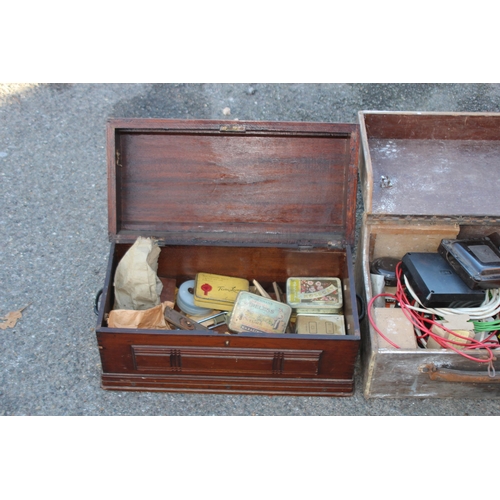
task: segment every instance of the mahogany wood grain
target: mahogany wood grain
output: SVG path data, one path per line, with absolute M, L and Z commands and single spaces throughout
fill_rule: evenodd
M 342 378 L 347 379 L 352 377 L 352 371 L 357 353 L 357 336 L 298 335 L 294 334 L 272 335 L 248 334 L 237 334 L 231 335 L 209 332 L 165 331 L 129 330 L 118 332 L 114 329 L 101 328 L 98 334 L 99 344 L 103 358 L 103 371 L 112 373 L 137 372 L 142 370 L 138 369 L 134 356 L 134 346 L 161 346 L 179 350 L 197 348 L 204 349 L 207 357 L 211 356 L 211 351 L 215 353 L 219 349 L 260 349 L 275 353 L 284 353 L 285 364 L 292 360 L 294 351 L 298 354 L 303 351 L 320 351 L 317 374 L 308 374 L 312 376 Z M 233 363 L 229 369 L 227 360 L 217 353 L 220 362 L 219 366 L 214 366 L 212 371 L 215 375 L 219 371 L 230 371 L 235 369 Z M 205 364 L 199 364 L 197 373 L 206 374 L 207 370 Z M 169 367 L 167 359 L 158 371 L 164 371 Z M 157 371 L 152 365 L 150 373 Z
M 172 240 L 189 242 L 201 238 L 268 243 L 290 243 L 313 238 L 335 242 L 339 248 L 344 241 L 353 244 L 354 238 L 357 168 L 359 144 L 357 125 L 296 123 L 267 124 L 251 122 L 237 122 L 246 132 L 238 134 L 220 131 L 221 124 L 235 124 L 230 122 L 191 121 L 188 129 L 185 122 L 169 120 L 152 122 L 138 119 L 123 121 L 111 120 L 108 125 L 108 140 L 113 146 L 108 146 L 110 236 L 117 241 L 134 241 L 138 235 L 150 235 Z
M 330 379 L 308 379 L 294 378 L 278 379 L 274 377 L 235 377 L 225 376 L 208 378 L 204 377 L 177 375 L 175 377 L 162 375 L 151 375 L 146 378 L 140 374 L 111 374 L 105 373 L 102 377 L 102 389 L 133 391 L 162 391 L 182 393 L 238 394 L 296 396 L 342 397 L 351 396 L 354 390 L 354 380 Z
M 184 281 L 195 278 L 196 272 L 204 272 L 245 278 L 251 281 L 256 278 L 265 288 L 267 292 L 272 292 L 272 281 L 278 282 L 283 286 L 289 276 L 334 276 L 342 278 L 347 277 L 346 258 L 346 251 L 336 250 L 319 249 L 301 250 L 290 248 L 266 247 L 226 247 L 216 246 L 162 245 L 158 263 L 158 275 L 167 278 L 174 278 L 178 280 L 178 286 Z M 117 244 L 114 260 L 117 264 L 131 245 L 123 244 Z

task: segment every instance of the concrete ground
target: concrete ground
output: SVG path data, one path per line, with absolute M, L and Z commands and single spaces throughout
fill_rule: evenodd
M 0 415 L 394 415 L 499 415 L 500 400 L 363 399 L 358 372 L 356 378 L 357 388 L 353 397 L 329 398 L 112 392 L 100 389 L 100 361 L 95 336 L 94 295 L 103 284 L 109 248 L 107 233 L 106 120 L 110 117 L 143 117 L 299 121 L 356 122 L 359 109 L 439 111 L 500 111 L 500 84 L 247 84 L 80 84 L 0 85 L 0 170 L 1 174 L 0 249 L 0 316 L 27 306 L 15 327 L 0 331 Z M 230 108 L 230 115 L 223 114 L 224 108 Z

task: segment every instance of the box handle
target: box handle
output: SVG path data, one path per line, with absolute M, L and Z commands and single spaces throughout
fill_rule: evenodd
M 98 317 L 99 313 L 99 300 L 103 292 L 103 288 L 101 288 L 97 293 L 95 298 L 94 305 L 94 312 Z
M 500 374 L 496 374 L 494 370 L 492 372 L 489 368 L 488 372 L 480 371 L 465 371 L 439 368 L 432 363 L 431 363 L 420 366 L 418 370 L 422 373 L 427 373 L 430 379 L 434 381 L 441 381 L 455 383 L 468 383 L 491 384 L 495 384 L 500 383 Z

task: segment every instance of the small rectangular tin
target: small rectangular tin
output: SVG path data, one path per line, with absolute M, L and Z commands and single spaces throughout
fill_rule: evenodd
M 336 314 L 298 314 L 297 317 L 295 332 L 299 334 L 314 334 L 337 335 L 345 335 L 344 315 Z
M 333 277 L 290 277 L 287 281 L 287 303 L 298 313 L 312 313 L 335 314 L 342 313 L 343 304 L 341 282 L 339 278 Z
M 292 311 L 289 305 L 245 291 L 239 292 L 231 314 L 228 326 L 231 331 L 240 333 L 247 332 L 261 332 L 275 334 L 285 333 Z
M 200 272 L 196 276 L 195 280 L 194 303 L 197 306 L 213 309 L 227 311 L 231 311 L 238 294 L 241 291 L 248 291 L 249 287 L 249 281 L 245 279 L 241 278 L 213 274 Z

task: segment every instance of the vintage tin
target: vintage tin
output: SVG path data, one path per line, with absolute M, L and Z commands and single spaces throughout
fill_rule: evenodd
M 340 279 L 335 277 L 291 277 L 287 279 L 287 303 L 298 313 L 337 314 L 342 313 L 342 309 L 343 305 L 341 283 Z
M 245 291 L 239 292 L 231 314 L 228 326 L 231 331 L 236 332 L 261 332 L 275 334 L 285 333 L 290 317 L 292 310 L 289 305 Z
M 345 335 L 344 315 L 336 314 L 298 314 L 297 317 L 295 333 L 304 334 L 315 334 L 338 335 Z
M 200 272 L 196 274 L 194 296 L 194 304 L 199 307 L 227 311 L 231 311 L 238 294 L 241 291 L 248 291 L 249 287 L 249 281 L 245 279 L 221 275 Z

